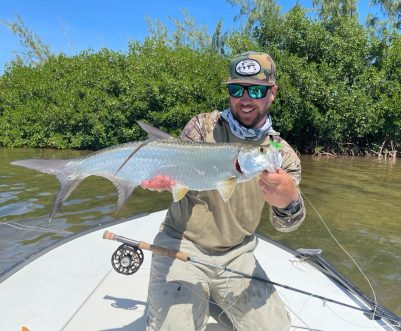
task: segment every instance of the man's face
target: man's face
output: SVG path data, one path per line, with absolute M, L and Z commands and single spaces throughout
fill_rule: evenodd
M 277 89 L 276 85 L 268 89 L 266 96 L 260 99 L 254 99 L 248 96 L 248 91 L 244 91 L 244 93 L 241 97 L 237 97 L 229 96 L 229 103 L 232 114 L 239 123 L 248 128 L 258 128 L 262 126 L 265 122 L 268 111 L 274 99 Z M 244 86 L 248 86 L 252 84 L 239 84 Z

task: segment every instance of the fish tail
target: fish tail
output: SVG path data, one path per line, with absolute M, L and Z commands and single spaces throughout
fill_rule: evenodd
M 71 194 L 76 187 L 81 183 L 85 176 L 78 177 L 74 176 L 70 176 L 71 174 L 67 163 L 72 160 L 43 159 L 28 159 L 26 160 L 20 160 L 11 162 L 12 165 L 20 166 L 56 176 L 60 183 L 60 188 L 57 194 L 53 208 L 51 213 L 49 217 L 49 224 L 61 207 L 63 203 Z

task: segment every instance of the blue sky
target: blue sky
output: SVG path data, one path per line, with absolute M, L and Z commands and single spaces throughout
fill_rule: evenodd
M 91 48 L 95 50 L 105 47 L 115 50 L 125 51 L 130 40 L 137 40 L 142 41 L 149 31 L 145 18 L 158 19 L 168 26 L 172 26 L 169 17 L 183 20 L 182 9 L 186 9 L 199 25 L 206 24 L 210 33 L 212 33 L 218 21 L 222 18 L 223 30 L 227 30 L 234 26 L 233 17 L 239 13 L 239 8 L 233 7 L 225 0 L 155 0 L 149 1 L 141 0 L 116 0 L 112 1 L 98 0 L 71 0 L 67 1 L 47 0 L 30 1 L 26 0 L 0 0 L 0 19 L 9 22 L 15 21 L 18 14 L 28 28 L 39 36 L 45 44 L 49 45 L 52 51 L 56 53 L 62 52 L 68 55 L 76 54 L 83 50 Z M 15 36 L 4 26 L 0 24 L 0 75 L 4 70 L 4 65 L 15 57 L 15 52 L 21 51 L 19 38 Z M 362 21 L 368 12 L 376 13 L 379 11 L 369 6 L 369 0 L 358 0 L 358 9 Z M 295 5 L 296 1 L 289 1 L 277 0 L 276 2 L 282 7 L 284 13 Z M 312 0 L 298 0 L 304 8 L 312 8 Z

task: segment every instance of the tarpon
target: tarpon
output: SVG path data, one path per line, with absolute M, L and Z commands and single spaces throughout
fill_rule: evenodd
M 63 203 L 84 178 L 92 175 L 104 177 L 111 181 L 118 190 L 118 210 L 120 209 L 136 187 L 143 181 L 159 175 L 170 177 L 176 184 L 172 187 L 173 200 L 177 202 L 184 197 L 188 190 L 202 191 L 217 189 L 225 203 L 229 200 L 237 183 L 245 182 L 265 170 L 275 173 L 281 165 L 282 157 L 277 148 L 270 145 L 264 146 L 254 146 L 231 143 L 214 143 L 187 141 L 174 138 L 163 132 L 144 123 L 139 123 L 143 129 L 147 131 L 150 136 L 149 140 L 143 141 L 131 142 L 106 148 L 83 157 L 65 160 L 57 159 L 31 159 L 14 161 L 10 164 L 37 170 L 57 177 L 60 183 L 60 187 L 49 220 L 53 218 Z

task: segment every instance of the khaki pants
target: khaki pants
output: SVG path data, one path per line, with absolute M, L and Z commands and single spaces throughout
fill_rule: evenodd
M 255 280 L 246 279 L 241 276 L 206 266 L 154 255 L 152 261 L 148 298 L 149 309 L 147 331 L 180 331 L 205 330 L 209 315 L 209 301 L 211 297 L 217 303 L 230 319 L 236 330 L 257 331 L 279 331 L 288 330 L 290 326 L 290 320 L 284 305 L 271 285 Z M 208 252 L 186 239 L 174 238 L 166 233 L 166 228 L 156 236 L 154 244 L 160 246 L 182 251 L 190 256 L 194 256 L 209 262 L 265 278 L 268 278 L 252 254 L 258 239 L 254 236 L 250 237 L 241 245 L 226 252 Z

